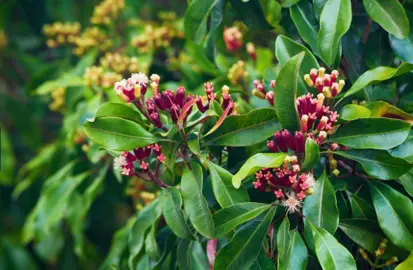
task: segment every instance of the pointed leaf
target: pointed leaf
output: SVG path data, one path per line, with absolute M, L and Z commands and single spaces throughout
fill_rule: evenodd
M 339 114 L 341 119 L 348 121 L 356 120 L 357 119 L 362 118 L 366 118 L 370 116 L 371 112 L 367 107 L 359 105 L 353 104 L 350 104 L 346 105 L 342 108 L 341 109 Z
M 206 33 L 207 20 L 209 15 L 211 11 L 218 1 L 219 0 L 193 0 L 187 9 L 184 18 L 184 24 L 185 34 L 188 39 L 199 43 L 205 35 Z
M 360 197 L 355 194 L 351 194 L 350 197 L 350 201 L 352 212 L 353 218 L 367 219 L 371 220 L 375 220 L 377 219 L 375 214 L 374 209 L 369 203 Z
M 413 197 L 413 170 L 410 170 L 410 171 L 403 175 L 399 178 L 399 182 L 403 185 L 406 191 L 409 195 Z
M 413 115 L 409 114 L 398 108 L 383 101 L 376 101 L 378 102 L 369 103 L 366 107 L 370 109 L 371 113 L 370 117 L 382 117 L 398 119 L 403 120 L 411 124 L 413 124 Z
M 314 167 L 319 160 L 320 158 L 320 152 L 318 144 L 313 140 L 311 138 L 307 138 L 305 146 L 305 159 L 302 165 L 302 169 L 304 170 L 308 170 Z

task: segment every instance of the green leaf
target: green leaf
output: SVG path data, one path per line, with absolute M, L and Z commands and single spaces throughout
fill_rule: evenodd
M 319 160 L 320 158 L 320 152 L 318 144 L 313 140 L 311 138 L 307 138 L 305 145 L 305 159 L 302 165 L 302 169 L 304 170 L 308 170 L 314 167 Z
M 352 18 L 351 1 L 349 0 L 329 0 L 325 5 L 322 11 L 320 18 L 320 29 L 318 35 L 318 42 L 320 53 L 327 65 L 331 66 L 334 62 L 339 51 L 340 41 L 344 34 L 349 30 L 351 23 Z
M 413 249 L 413 205 L 410 199 L 399 192 L 397 190 L 379 182 L 370 182 L 369 185 L 374 206 L 378 219 L 379 225 L 388 238 L 396 245 L 404 249 L 409 251 Z
M 355 261 L 350 252 L 343 246 L 338 242 L 336 238 L 323 228 L 319 228 L 311 225 L 311 229 L 315 240 L 315 248 L 317 257 L 323 270 L 339 270 L 344 269 L 348 270 L 357 269 Z
M 404 142 L 395 148 L 388 151 L 394 157 L 402 158 L 403 159 L 409 162 L 413 162 L 413 137 L 410 137 Z
M 187 9 L 184 18 L 184 28 L 185 34 L 188 40 L 191 40 L 198 43 L 202 40 L 206 33 L 207 20 L 209 15 L 211 11 L 218 1 L 219 0 L 193 0 Z
M 271 258 L 270 258 L 266 255 L 264 250 L 262 249 L 257 259 L 250 269 L 253 270 L 273 269 L 276 269 L 275 265 Z
M 108 103 L 105 103 L 100 107 L 96 113 L 95 117 L 97 118 L 102 117 L 118 117 L 140 123 L 141 124 L 146 125 L 143 121 L 140 112 L 139 112 L 135 110 L 130 106 L 124 104 L 111 102 L 106 102 Z
M 305 1 L 300 1 L 298 4 L 290 8 L 290 15 L 303 41 L 307 43 L 310 47 L 314 54 L 320 56 L 320 52 L 319 52 L 317 35 L 318 31 L 318 23 L 314 15 L 313 11 L 312 6 L 309 2 Z M 318 64 L 312 68 L 318 68 Z M 309 73 L 310 69 L 306 72 Z
M 219 238 L 223 236 L 239 225 L 248 221 L 254 218 L 271 207 L 271 204 L 266 204 L 251 202 L 247 202 L 243 203 L 238 203 L 222 209 L 216 212 L 213 216 L 215 227 L 215 237 Z
M 411 252 L 407 259 L 398 265 L 395 269 L 396 270 L 410 270 L 412 269 L 413 261 L 413 251 L 411 251 Z
M 220 73 L 213 63 L 210 61 L 206 55 L 203 47 L 193 42 L 189 42 L 187 45 L 190 55 L 195 59 L 197 59 L 197 65 L 206 73 L 213 76 L 217 76 L 221 74 Z M 217 3 L 218 0 L 216 0 Z
M 160 256 L 160 252 L 159 247 L 156 240 L 156 224 L 153 224 L 150 229 L 145 239 L 144 246 L 145 244 L 145 255 L 148 255 L 151 259 L 158 260 Z
M 258 153 L 248 159 L 236 174 L 232 177 L 232 183 L 234 187 L 239 188 L 243 179 L 244 179 L 248 176 L 253 174 L 263 168 L 270 168 L 279 167 L 283 162 L 287 154 L 283 153 Z
M 291 133 L 298 129 L 299 126 L 298 115 L 295 103 L 297 96 L 297 92 L 299 77 L 299 70 L 305 54 L 304 52 L 301 52 L 284 63 L 278 75 L 275 89 L 274 100 L 274 104 L 277 116 L 283 128 L 288 129 Z
M 331 136 L 329 140 L 349 147 L 360 149 L 391 149 L 403 143 L 406 139 L 410 130 L 410 124 L 399 120 L 380 118 L 368 118 L 364 119 L 360 119 L 352 121 L 340 127 L 333 136 Z
M 234 8 L 241 19 L 248 27 L 252 29 L 256 29 L 267 30 L 272 29 L 272 26 L 266 21 L 261 5 L 258 0 L 241 1 L 239 0 L 229 0 L 233 8 Z
M 317 19 L 319 19 L 323 8 L 325 5 L 327 1 L 328 0 L 313 0 L 313 6 L 314 14 Z
M 152 226 L 160 217 L 162 215 L 162 211 L 164 204 L 164 196 L 159 196 L 153 201 L 138 212 L 136 221 L 131 228 L 129 232 L 129 256 L 128 263 L 130 269 L 135 269 L 135 264 L 136 266 L 138 256 L 142 249 L 144 245 L 145 237 L 147 232 Z
M 158 138 L 147 131 L 138 123 L 118 116 L 97 117 L 93 122 L 86 122 L 83 124 L 85 132 L 91 140 L 110 150 L 119 151 L 125 151 L 133 149 L 137 147 L 142 147 L 162 140 L 162 138 Z
M 340 101 L 344 98 L 356 93 L 370 85 L 377 84 L 383 81 L 388 80 L 406 73 L 413 70 L 413 64 L 407 63 L 403 63 L 397 68 L 387 67 L 383 66 L 370 70 L 364 73 L 357 79 L 349 90 L 345 93 L 343 97 Z
M 291 240 L 290 227 L 290 223 L 287 215 L 286 215 L 279 227 L 278 230 L 276 238 L 277 244 L 277 249 L 278 253 L 277 260 L 277 265 L 278 269 L 287 269 L 286 264 L 290 263 L 289 262 L 289 252 L 290 252 L 289 248 Z
M 236 189 L 232 184 L 232 179 L 233 175 L 229 172 L 223 168 L 207 160 L 206 161 L 209 170 L 212 184 L 213 191 L 216 199 L 222 208 L 230 206 L 237 203 L 248 202 L 249 200 L 248 192 L 244 188 Z
M 403 61 L 412 63 L 413 61 L 413 32 L 409 32 L 409 33 L 406 37 L 402 39 L 398 39 L 398 38 L 391 34 L 389 34 L 389 39 L 390 45 L 395 55 Z M 410 29 L 412 29 L 413 19 L 413 14 L 407 10 L 406 9 L 407 16 L 410 22 Z
M 372 220 L 376 220 L 376 216 L 373 207 L 366 201 L 362 198 L 358 196 L 355 194 L 351 194 L 350 197 L 350 201 L 352 212 L 353 218 L 367 219 Z
M 307 269 L 308 257 L 308 252 L 305 244 L 299 233 L 296 228 L 296 230 L 290 231 L 290 237 L 288 245 L 287 257 L 284 263 L 280 265 L 279 269 L 300 269 L 302 270 Z
M 367 118 L 370 116 L 371 112 L 366 106 L 364 106 L 353 104 L 349 104 L 340 109 L 340 118 L 344 120 L 349 121 L 355 120 L 361 118 Z
M 402 184 L 406 191 L 410 196 L 413 196 L 413 170 L 410 170 L 410 171 L 403 175 L 399 178 L 399 182 Z
M 362 0 L 366 11 L 370 17 L 384 28 L 388 32 L 400 39 L 405 38 L 409 34 L 410 30 L 410 25 L 405 11 L 402 5 L 396 0 Z
M 207 202 L 202 193 L 202 189 L 203 179 L 202 169 L 200 165 L 192 161 L 191 165 L 191 169 L 185 167 L 183 173 L 181 181 L 181 190 L 184 202 L 184 207 L 187 214 L 192 224 L 197 231 L 204 236 L 210 239 L 214 237 L 214 224 L 211 213 L 209 211 Z
M 281 125 L 276 118 L 276 114 L 273 109 L 265 108 L 259 108 L 261 109 L 256 109 L 246 114 L 240 115 L 232 115 L 227 117 L 219 128 L 211 134 L 205 137 L 206 144 L 213 145 L 232 146 L 236 147 L 245 146 L 250 146 L 263 141 L 272 136 L 274 132 L 281 129 Z
M 406 161 L 402 159 L 391 156 L 387 151 L 373 150 L 351 150 L 347 151 L 338 151 L 333 153 L 348 159 L 353 160 L 361 164 L 366 173 L 378 179 L 387 180 L 396 179 L 407 172 L 411 169 L 411 165 Z
M 65 73 L 60 77 L 56 80 L 48 81 L 42 84 L 36 89 L 31 93 L 34 95 L 44 95 L 49 94 L 59 87 L 66 88 L 71 87 L 82 86 L 84 85 L 84 81 L 82 77 L 68 73 Z
M 208 270 L 208 259 L 200 243 L 198 242 L 185 240 L 181 240 L 178 245 L 177 250 L 177 262 L 179 269 L 184 270 Z
M 282 18 L 282 8 L 280 3 L 276 1 L 268 0 L 259 0 L 260 3 L 266 20 L 269 24 L 275 28 L 279 27 L 279 24 Z
M 366 107 L 370 109 L 371 113 L 370 117 L 380 117 L 393 118 L 403 120 L 411 124 L 413 124 L 413 115 L 409 114 L 398 108 L 386 102 L 382 101 L 376 101 L 378 102 L 369 103 Z
M 14 176 L 14 172 L 16 163 L 16 159 L 14 154 L 13 149 L 11 142 L 4 129 L 0 126 L 0 149 L 1 153 L 0 162 L 0 185 L 9 185 L 13 184 L 15 180 Z
M 229 244 L 218 251 L 215 261 L 214 269 L 232 269 L 236 270 L 241 269 L 248 269 L 253 265 L 259 254 L 261 245 L 268 231 L 268 229 L 275 213 L 276 207 L 272 207 L 265 215 L 262 215 L 244 226 L 236 233 Z
M 296 82 L 291 79 L 297 77 L 298 82 L 297 95 L 307 94 L 308 90 L 303 78 L 305 74 L 309 73 L 312 68 L 319 68 L 318 62 L 314 56 L 307 48 L 300 44 L 283 35 L 279 35 L 276 40 L 275 47 L 275 53 L 277 58 L 281 65 L 283 65 L 293 57 L 301 52 L 305 52 L 304 58 L 302 60 L 301 65 L 299 62 L 291 64 L 299 66 L 299 72 L 297 73 L 292 66 L 288 68 L 289 70 L 283 72 L 289 72 L 283 74 L 283 76 L 291 76 L 284 83 L 292 83 L 291 88 L 287 90 L 291 92 L 294 88 Z M 280 72 L 276 85 L 277 89 L 280 82 L 281 76 L 282 74 Z M 287 87 L 287 85 L 283 87 Z
M 96 60 L 98 54 L 98 50 L 97 49 L 93 49 L 89 51 L 83 56 L 82 57 L 76 65 L 71 71 L 71 74 L 80 76 L 84 76 L 83 75 L 86 69 L 94 64 Z
M 182 198 L 179 190 L 173 187 L 168 187 L 170 188 L 165 189 L 165 193 L 166 197 L 165 204 L 163 210 L 163 215 L 167 224 L 170 228 L 178 237 L 186 239 L 194 239 L 191 231 L 185 219 L 184 214 L 182 208 Z
M 281 6 L 285 8 L 289 8 L 295 5 L 299 2 L 301 1 L 299 0 L 284 0 L 281 2 Z

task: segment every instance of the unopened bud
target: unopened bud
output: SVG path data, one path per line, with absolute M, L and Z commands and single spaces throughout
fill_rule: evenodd
M 320 69 L 319 67 L 318 77 L 323 78 L 325 74 L 325 69 L 326 68 L 322 67 Z
M 337 83 L 332 83 L 331 88 L 331 93 L 333 97 L 337 96 L 339 93 L 339 84 Z
M 314 85 L 314 83 L 309 74 L 305 74 L 304 77 L 304 79 L 308 87 L 313 87 Z
M 274 89 L 276 84 L 276 80 L 271 80 L 270 83 L 270 87 Z
M 301 129 L 305 134 L 308 130 L 308 115 L 304 114 L 303 116 L 302 114 L 301 121 Z
M 269 91 L 269 93 L 268 91 L 265 97 L 270 103 L 272 105 L 274 105 L 274 93 L 273 91 Z
M 135 98 L 139 99 L 141 95 L 141 86 L 142 85 L 138 84 L 134 86 L 134 91 L 135 89 L 134 94 Z
M 345 81 L 344 80 L 340 80 L 339 82 L 338 93 L 340 93 L 343 88 L 345 84 Z
M 338 169 L 334 169 L 332 173 L 333 173 L 333 175 L 337 176 L 341 173 L 340 172 Z
M 317 130 L 321 131 L 325 126 L 328 120 L 328 117 L 327 116 L 323 116 L 320 121 L 318 125 L 317 126 Z
M 332 96 L 331 92 L 329 87 L 326 86 L 325 88 L 324 86 L 322 91 L 326 98 L 331 98 Z
M 331 78 L 329 74 L 325 74 L 323 78 L 323 82 L 324 86 L 326 86 L 330 87 L 331 85 Z
M 309 196 L 307 195 L 312 195 L 314 193 L 314 189 L 312 188 L 308 188 L 305 192 L 306 195 Z
M 267 146 L 271 152 L 276 152 L 274 153 L 278 152 L 278 150 L 275 143 L 273 143 L 275 142 L 271 140 L 267 142 Z
M 319 77 L 317 77 L 315 81 L 315 85 L 316 87 L 318 92 L 322 92 L 324 86 L 323 85 L 323 79 Z
M 310 75 L 313 81 L 315 81 L 318 76 L 318 70 L 314 68 L 310 70 Z
M 369 259 L 368 255 L 364 249 L 360 248 L 359 251 L 359 252 L 364 260 L 368 260 Z
M 253 89 L 252 94 L 257 97 L 261 99 L 265 99 L 266 95 L 263 93 L 257 90 L 258 89 Z
M 397 262 L 398 260 L 398 258 L 396 257 L 392 257 L 387 261 L 384 263 L 386 264 L 384 265 L 389 266 Z
M 332 83 L 336 82 L 339 75 L 339 72 L 337 70 L 333 70 L 331 73 L 331 81 Z
M 152 74 L 150 77 L 151 81 L 159 83 L 160 80 L 160 76 L 157 74 Z

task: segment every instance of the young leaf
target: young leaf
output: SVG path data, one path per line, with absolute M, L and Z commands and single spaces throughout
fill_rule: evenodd
M 409 34 L 410 30 L 410 25 L 405 11 L 402 5 L 396 0 L 362 0 L 366 11 L 370 17 L 384 28 L 388 32 L 400 39 L 405 38 Z
M 274 132 L 281 129 L 281 125 L 276 118 L 276 114 L 273 109 L 266 108 L 256 109 L 246 114 L 227 116 L 221 126 L 214 132 L 204 138 L 206 143 L 210 145 L 235 146 L 233 147 L 249 146 L 263 141 L 271 137 Z
M 179 190 L 173 187 L 168 187 L 170 188 L 165 189 L 165 194 L 166 198 L 165 203 L 163 210 L 163 215 L 167 224 L 170 228 L 178 237 L 186 239 L 192 239 L 194 238 L 190 229 L 185 219 L 184 214 L 182 208 L 182 198 Z
M 193 0 L 186 11 L 184 18 L 184 28 L 186 36 L 189 40 L 199 43 L 205 35 L 206 33 L 207 19 L 211 11 L 218 1 L 219 0 Z
M 274 104 L 277 115 L 282 127 L 288 129 L 291 133 L 298 129 L 299 126 L 298 115 L 295 102 L 297 97 L 297 92 L 299 77 L 299 70 L 305 54 L 304 52 L 301 52 L 284 63 L 278 75 L 277 80 L 274 97 Z
M 300 35 L 304 42 L 308 44 L 315 55 L 319 56 L 320 54 L 318 46 L 318 41 L 317 37 L 318 29 L 318 23 L 314 15 L 313 11 L 312 6 L 309 2 L 305 1 L 301 1 L 297 4 L 290 8 L 290 15 Z M 317 66 L 313 66 L 313 68 L 319 67 L 317 62 Z M 310 71 L 308 69 L 307 73 Z
M 370 175 L 379 179 L 385 180 L 396 179 L 407 172 L 411 169 L 411 164 L 404 160 L 399 158 L 393 157 L 386 151 L 374 150 L 351 150 L 347 151 L 338 151 L 333 153 L 348 159 L 353 160 L 361 164 L 366 173 Z
M 268 231 L 269 226 L 275 214 L 276 207 L 272 207 L 265 215 L 262 215 L 244 226 L 236 233 L 230 243 L 218 251 L 215 261 L 215 269 L 232 269 L 236 270 L 241 269 L 248 269 L 253 265 L 259 254 L 261 245 Z
M 380 182 L 370 182 L 369 185 L 373 201 L 380 227 L 389 239 L 396 245 L 409 251 L 413 249 L 413 205 L 411 200 L 396 190 Z
M 350 104 L 346 105 L 342 108 L 341 109 L 339 114 L 341 119 L 348 121 L 357 120 L 355 119 L 363 118 L 367 118 L 371 115 L 371 111 L 365 106 L 358 105 L 354 104 Z
M 411 252 L 407 259 L 398 265 L 395 269 L 396 270 L 407 270 L 411 269 L 411 267 L 413 264 L 413 251 L 411 251 Z
M 188 215 L 191 222 L 195 229 L 201 234 L 209 239 L 213 238 L 214 232 L 214 225 L 213 221 L 212 216 L 208 208 L 208 205 L 206 200 L 202 193 L 202 189 L 203 179 L 202 169 L 200 165 L 192 161 L 190 170 L 187 166 L 184 170 L 181 181 L 181 187 L 185 210 Z
M 336 238 L 323 228 L 316 227 L 311 224 L 311 228 L 315 243 L 315 248 L 317 257 L 323 270 L 338 270 L 343 269 L 350 270 L 357 269 L 355 261 L 350 252 L 343 246 L 338 242 Z
M 321 55 L 327 65 L 331 66 L 334 62 L 339 51 L 340 40 L 345 33 L 349 30 L 352 18 L 351 4 L 351 0 L 328 0 L 323 9 L 320 18 L 320 30 L 318 34 L 318 43 Z
M 413 115 L 409 114 L 398 108 L 386 102 L 382 101 L 376 101 L 378 102 L 369 103 L 367 106 L 368 109 L 370 109 L 371 113 L 370 117 L 380 117 L 393 118 L 403 120 L 411 124 L 413 124 Z
M 236 189 L 232 184 L 232 179 L 233 175 L 229 172 L 223 168 L 213 163 L 206 160 L 206 163 L 210 172 L 211 179 L 213 190 L 215 197 L 222 208 L 230 206 L 237 203 L 245 202 L 249 202 L 249 197 L 247 192 L 244 188 Z
M 330 140 L 346 146 L 358 149 L 380 149 L 384 150 L 393 148 L 403 143 L 406 139 L 410 130 L 410 124 L 399 120 L 380 118 L 368 118 L 364 119 L 360 119 L 352 121 L 340 127 L 334 135 L 330 137 Z
M 308 90 L 303 78 L 305 74 L 309 73 L 312 68 L 318 68 L 319 66 L 317 61 L 313 54 L 305 47 L 298 43 L 283 35 L 279 35 L 276 40 L 275 47 L 275 53 L 277 58 L 281 65 L 285 64 L 289 59 L 302 52 L 305 52 L 305 54 L 300 67 L 299 66 L 298 80 L 298 84 L 297 95 L 307 94 Z M 278 85 L 279 81 L 278 79 L 276 85 Z
M 159 141 L 163 139 L 156 137 L 146 130 L 138 123 L 118 116 L 110 117 L 98 117 L 92 122 L 86 122 L 83 124 L 85 132 L 90 139 L 110 150 L 119 151 L 125 151 L 133 149 L 137 147 L 142 147 Z
M 344 94 L 343 98 L 338 101 L 340 102 L 344 98 L 356 93 L 370 85 L 379 83 L 386 80 L 399 76 L 413 70 L 413 64 L 407 63 L 403 63 L 397 68 L 387 67 L 383 66 L 370 70 L 364 73 L 357 79 L 349 90 Z
M 302 169 L 304 170 L 308 170 L 315 166 L 315 164 L 319 161 L 320 157 L 320 152 L 318 144 L 313 140 L 311 138 L 307 138 L 305 145 L 305 159 L 302 165 Z
M 271 204 L 266 204 L 250 202 L 246 202 L 244 203 L 238 203 L 222 209 L 216 212 L 213 216 L 215 227 L 215 237 L 220 238 L 239 225 L 248 221 L 254 218 L 271 207 Z
M 270 168 L 279 167 L 283 162 L 287 154 L 283 153 L 258 153 L 248 159 L 236 174 L 232 177 L 232 183 L 235 188 L 240 188 L 242 180 L 248 176 L 253 174 L 263 168 Z

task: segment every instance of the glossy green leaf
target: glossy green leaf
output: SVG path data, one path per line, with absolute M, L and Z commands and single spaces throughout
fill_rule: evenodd
M 378 182 L 370 182 L 369 185 L 374 206 L 378 219 L 379 225 L 388 238 L 396 245 L 409 251 L 413 249 L 413 204 L 411 200 L 396 190 L 385 184 Z
M 219 238 L 223 236 L 239 225 L 248 221 L 254 218 L 271 207 L 271 204 L 266 204 L 251 202 L 247 202 L 243 203 L 238 203 L 222 209 L 216 212 L 213 216 L 215 227 L 215 237 Z
M 320 152 L 318 144 L 313 140 L 311 138 L 307 138 L 305 145 L 305 159 L 302 165 L 302 169 L 304 170 L 308 170 L 314 167 L 319 160 L 320 158 Z
M 185 34 L 188 39 L 198 43 L 202 40 L 206 33 L 207 20 L 209 15 L 211 11 L 218 1 L 219 0 L 193 0 L 187 9 L 184 18 L 184 26 Z
M 140 124 L 144 124 L 141 114 L 130 106 L 124 104 L 111 102 L 107 102 L 100 107 L 96 113 L 96 118 L 103 117 L 119 117 L 123 119 L 129 120 L 140 123 Z
M 413 33 L 410 31 L 408 35 L 404 38 L 400 39 L 395 36 L 389 33 L 389 37 L 390 45 L 395 55 L 403 61 L 413 63 Z M 412 29 L 413 21 L 413 13 L 407 10 L 405 10 L 410 23 L 410 29 Z
M 156 137 L 142 127 L 139 123 L 120 117 L 115 116 L 115 117 L 109 116 L 111 117 L 101 117 L 97 118 L 92 122 L 84 122 L 84 129 L 89 138 L 95 142 L 110 150 L 119 151 L 125 151 L 133 149 L 137 147 L 142 147 L 159 141 L 163 139 Z
M 246 114 L 240 115 L 233 115 L 226 117 L 221 126 L 211 134 L 204 138 L 206 143 L 212 145 L 232 146 L 236 147 L 253 145 L 263 141 L 271 137 L 274 132 L 281 129 L 281 126 L 276 117 L 276 113 L 273 109 L 265 108 L 259 108 L 261 109 L 256 109 Z
M 413 197 L 413 169 L 408 172 L 404 174 L 399 178 L 399 182 L 403 185 L 406 191 L 409 195 Z
M 193 42 L 188 42 L 187 46 L 189 54 L 195 59 L 197 59 L 197 64 L 200 68 L 204 72 L 213 76 L 218 76 L 220 73 L 216 68 L 212 62 L 210 61 L 205 53 L 204 48 L 200 45 Z M 220 0 L 216 0 L 217 3 Z
M 213 163 L 206 160 L 207 165 L 209 170 L 214 194 L 216 199 L 222 208 L 230 206 L 237 203 L 248 202 L 249 200 L 248 192 L 243 188 L 236 189 L 232 184 L 232 179 L 233 175 L 225 169 Z
M 301 1 L 299 0 L 283 0 L 281 3 L 282 7 L 287 8 L 289 8 L 295 5 L 299 2 Z
M 394 57 L 389 42 L 388 34 L 382 29 L 378 29 L 378 30 L 370 32 L 367 42 L 363 48 L 363 52 L 366 65 L 370 69 L 375 68 L 381 66 L 387 66 L 391 65 Z
M 327 65 L 331 66 L 334 62 L 339 51 L 340 41 L 344 34 L 349 30 L 352 18 L 351 1 L 349 0 L 328 0 L 324 7 L 320 16 L 320 29 L 318 35 L 318 41 L 320 53 Z
M 160 255 L 160 252 L 159 247 L 156 240 L 156 228 L 155 224 L 153 224 L 150 229 L 145 239 L 144 246 L 145 244 L 145 254 L 149 256 L 150 258 L 155 260 L 159 259 Z
M 317 19 L 319 19 L 323 8 L 325 5 L 327 1 L 328 0 L 313 0 L 313 6 L 314 14 Z
M 362 118 L 366 118 L 370 116 L 371 112 L 366 106 L 364 106 L 353 104 L 350 104 L 346 105 L 342 108 L 341 109 L 339 114 L 341 119 L 348 121 L 356 120 L 357 119 Z
M 282 18 L 282 8 L 280 3 L 276 1 L 268 0 L 259 0 L 260 4 L 261 4 L 264 15 L 267 22 L 274 27 L 279 27 L 279 24 Z
M 257 259 L 250 269 L 253 270 L 273 269 L 276 269 L 275 265 L 271 258 L 270 258 L 266 255 L 264 250 L 261 250 L 261 251 Z
M 198 242 L 185 240 L 181 240 L 178 245 L 177 250 L 177 264 L 181 270 L 208 270 L 208 260 L 206 255 L 202 248 L 201 244 Z
M 165 194 L 166 198 L 165 203 L 163 210 L 163 215 L 167 224 L 170 228 L 178 237 L 186 239 L 192 239 L 194 238 L 190 229 L 185 219 L 184 214 L 182 207 L 183 206 L 181 194 L 179 190 L 173 187 L 168 187 L 170 188 L 165 189 Z
M 288 217 L 286 215 L 278 229 L 276 238 L 277 242 L 277 249 L 278 253 L 277 260 L 277 265 L 278 269 L 283 269 L 288 262 L 289 258 L 289 247 L 291 238 L 290 229 L 290 223 Z
M 360 119 L 352 121 L 340 127 L 333 136 L 331 136 L 329 140 L 346 146 L 358 149 L 391 149 L 403 143 L 406 139 L 410 130 L 410 124 L 399 120 L 380 118 L 368 118 L 364 119 Z
M 402 158 L 403 159 L 409 162 L 413 162 L 413 137 L 410 137 L 404 142 L 395 148 L 388 151 L 394 157 Z
M 308 257 L 308 253 L 307 248 L 297 229 L 290 231 L 290 239 L 288 247 L 287 257 L 285 261 L 285 264 L 281 264 L 279 269 L 293 269 L 302 270 L 307 269 Z
M 238 189 L 241 185 L 242 180 L 248 176 L 253 174 L 263 168 L 270 168 L 279 167 L 283 162 L 287 154 L 283 153 L 259 153 L 249 158 L 240 169 L 232 178 L 232 184 Z
M 295 101 L 297 97 L 297 92 L 299 79 L 299 70 L 305 54 L 304 52 L 301 52 L 284 63 L 278 75 L 275 89 L 274 100 L 274 104 L 277 116 L 283 128 L 288 129 L 291 133 L 298 129 L 299 126 L 297 109 L 296 108 Z
M 313 11 L 312 6 L 309 2 L 305 1 L 301 1 L 297 4 L 290 8 L 290 15 L 299 33 L 301 38 L 309 45 L 311 49 L 314 54 L 319 56 L 320 54 L 318 46 L 318 41 L 317 37 L 318 31 L 318 23 L 314 15 Z M 312 68 L 318 68 L 318 64 Z M 309 70 L 306 72 L 309 73 Z
M 413 64 L 407 63 L 402 63 L 398 68 L 386 67 L 382 66 L 368 71 L 364 73 L 357 79 L 349 90 L 344 94 L 343 98 L 347 97 L 358 92 L 368 86 L 379 83 L 383 81 L 388 80 L 406 73 L 413 70 Z
M 301 52 L 305 52 L 304 57 L 302 60 L 301 65 L 299 62 L 291 63 L 288 72 L 287 69 L 283 75 L 279 74 L 276 85 L 277 89 L 281 78 L 281 76 L 298 76 L 298 86 L 296 95 L 300 95 L 308 93 L 306 84 L 303 79 L 304 75 L 309 73 L 312 68 L 318 68 L 319 66 L 317 61 L 313 54 L 305 47 L 298 43 L 283 35 L 279 35 L 276 40 L 275 47 L 275 53 L 277 58 L 279 62 L 283 65 L 293 57 Z M 295 89 L 295 83 L 297 83 L 290 78 L 289 81 L 282 82 L 287 83 L 291 83 L 289 91 L 293 91 L 290 89 Z M 291 65 L 299 65 L 299 71 L 297 75 L 291 75 L 296 74 Z M 287 85 L 283 86 L 287 88 Z
M 382 117 L 398 119 L 405 121 L 411 124 L 413 124 L 413 115 L 410 114 L 386 102 L 382 101 L 375 101 L 377 102 L 369 103 L 366 107 L 370 109 L 371 113 L 370 117 Z
M 165 200 L 164 196 L 159 196 L 153 201 L 138 212 L 136 221 L 133 225 L 129 232 L 129 258 L 128 260 L 129 268 L 134 269 L 137 263 L 137 259 L 139 254 L 143 248 L 147 231 L 148 231 L 155 222 L 159 219 L 162 214 L 162 210 L 164 205 Z
M 402 5 L 396 0 L 362 0 L 366 11 L 370 17 L 384 28 L 388 32 L 396 36 L 397 38 L 402 39 L 406 37 L 409 33 L 410 29 L 410 25 L 405 11 Z
M 411 251 L 411 252 L 407 259 L 398 265 L 397 266 L 395 269 L 396 270 L 411 270 L 413 265 L 413 251 Z
M 362 166 L 366 173 L 378 179 L 386 180 L 395 179 L 406 173 L 411 169 L 411 165 L 406 161 L 402 159 L 391 156 L 387 151 L 373 150 L 351 150 L 347 151 L 338 151 L 333 153 L 345 158 L 356 161 Z
M 311 228 L 315 242 L 315 248 L 317 257 L 323 270 L 339 270 L 343 269 L 350 270 L 356 270 L 357 268 L 355 261 L 350 252 L 343 246 L 338 242 L 336 238 L 323 228 L 316 227 L 311 224 Z
M 232 269 L 236 270 L 241 269 L 248 269 L 253 265 L 259 254 L 261 245 L 268 231 L 269 226 L 275 214 L 276 207 L 272 207 L 265 215 L 260 216 L 244 226 L 235 234 L 230 243 L 218 251 L 215 261 L 214 269 Z
M 367 219 L 370 220 L 376 220 L 376 216 L 374 210 L 374 208 L 366 201 L 362 198 L 358 196 L 355 194 L 351 194 L 350 197 L 350 203 L 352 211 L 352 214 L 353 218 Z
M 272 27 L 266 20 L 261 6 L 259 0 L 239 1 L 241 0 L 229 0 L 233 8 L 234 8 L 241 19 L 249 28 L 254 29 L 272 29 Z
M 214 223 L 205 198 L 202 193 L 203 176 L 202 169 L 200 165 L 192 161 L 190 170 L 187 166 L 184 170 L 181 181 L 181 190 L 184 202 L 184 208 L 194 228 L 201 234 L 209 239 L 213 238 L 214 234 Z

